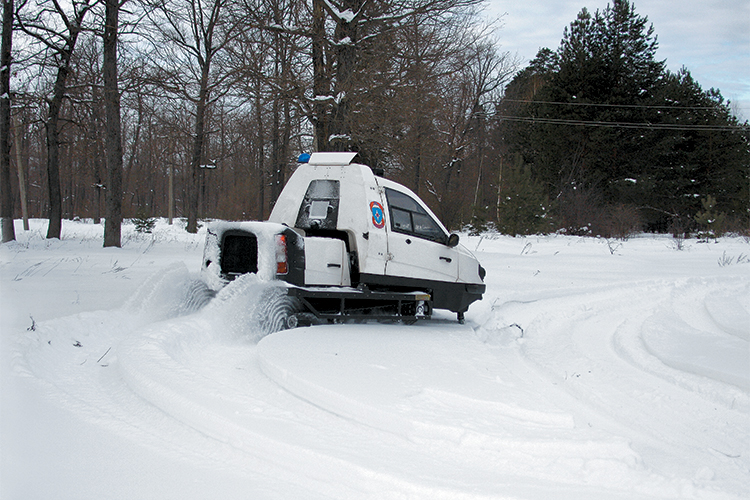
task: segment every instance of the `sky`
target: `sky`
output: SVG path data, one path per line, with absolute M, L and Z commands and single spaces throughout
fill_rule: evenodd
M 656 56 L 660 60 L 666 60 L 668 70 L 677 71 L 684 65 L 703 89 L 718 88 L 724 98 L 732 102 L 732 109 L 742 120 L 750 120 L 750 0 L 632 0 L 638 15 L 648 17 L 649 22 L 653 24 L 659 45 Z M 603 10 L 609 2 L 604 0 L 487 0 L 486 13 L 492 17 L 503 15 L 503 25 L 498 34 L 502 50 L 518 56 L 523 68 L 535 56 L 539 48 L 547 47 L 553 50 L 558 48 L 565 28 L 574 20 L 584 6 L 590 11 Z

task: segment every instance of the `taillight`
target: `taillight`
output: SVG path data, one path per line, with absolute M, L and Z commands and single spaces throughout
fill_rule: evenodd
M 276 275 L 284 275 L 288 273 L 287 249 L 286 244 L 286 235 L 276 235 Z

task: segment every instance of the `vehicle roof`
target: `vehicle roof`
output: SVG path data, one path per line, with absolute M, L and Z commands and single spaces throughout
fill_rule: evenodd
M 358 153 L 354 152 L 316 152 L 311 154 L 307 162 L 309 165 L 332 166 L 343 166 L 350 165 L 351 162 Z

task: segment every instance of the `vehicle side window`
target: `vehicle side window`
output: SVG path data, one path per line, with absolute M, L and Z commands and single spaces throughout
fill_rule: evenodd
M 390 211 L 391 221 L 391 227 L 393 231 L 413 235 L 422 238 L 442 243 L 445 243 L 447 237 L 439 225 L 422 207 L 418 202 L 405 194 L 386 187 L 386 195 Z
M 399 230 L 407 232 L 412 232 L 413 228 L 411 220 L 411 212 L 397 208 L 391 208 L 392 221 L 392 225 L 395 230 Z

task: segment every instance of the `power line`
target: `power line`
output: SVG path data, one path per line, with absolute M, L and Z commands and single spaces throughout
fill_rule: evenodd
M 699 125 L 686 125 L 654 123 L 611 122 L 605 121 L 560 119 L 533 117 L 509 116 L 499 114 L 498 119 L 504 120 L 536 124 L 546 124 L 576 126 L 636 129 L 664 130 L 683 131 L 735 131 L 748 130 L 743 126 Z
M 679 110 L 712 110 L 716 107 L 710 106 L 692 106 L 670 105 L 649 105 L 627 104 L 607 104 L 576 102 L 562 102 L 546 101 L 526 100 L 503 98 L 502 101 L 507 102 L 522 103 L 527 104 L 534 103 L 552 105 L 575 106 L 605 107 L 616 108 L 658 109 Z

